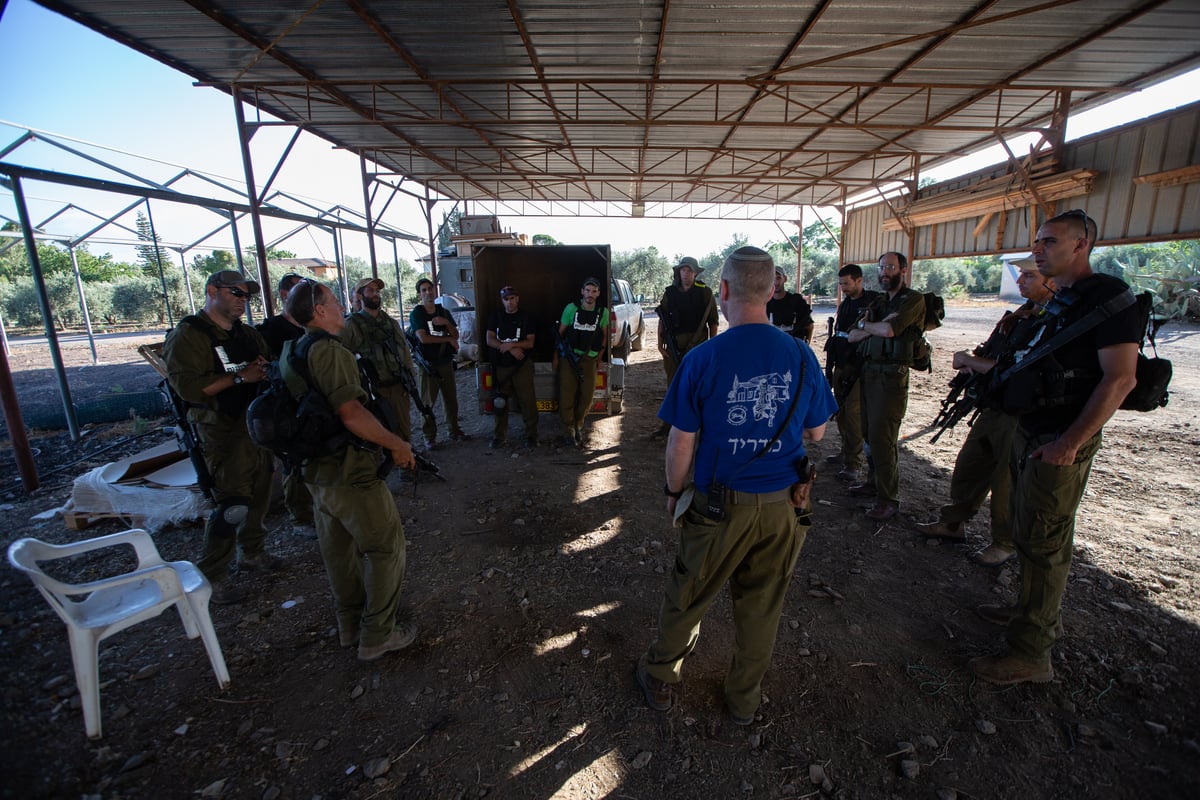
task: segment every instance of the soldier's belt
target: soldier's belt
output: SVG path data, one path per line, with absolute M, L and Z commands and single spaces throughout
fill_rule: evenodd
M 789 500 L 791 487 L 766 493 L 753 493 L 728 489 L 725 490 L 725 505 L 756 505 L 772 503 Z M 696 492 L 693 505 L 703 508 L 707 506 L 707 494 Z

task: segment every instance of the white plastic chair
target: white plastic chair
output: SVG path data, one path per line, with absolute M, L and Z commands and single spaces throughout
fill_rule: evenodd
M 98 673 L 98 645 L 101 640 L 130 626 L 159 615 L 172 605 L 177 609 L 188 638 L 202 638 L 221 689 L 229 686 L 230 678 L 208 610 L 212 587 L 195 565 L 186 561 L 164 562 L 149 534 L 140 528 L 65 545 L 53 545 L 28 537 L 10 544 L 7 557 L 13 566 L 27 575 L 67 625 L 76 681 L 81 698 L 86 731 L 90 739 L 101 737 L 101 720 Z M 96 550 L 126 544 L 132 546 L 139 562 L 133 571 L 80 584 L 68 584 L 48 576 L 38 564 L 70 557 Z

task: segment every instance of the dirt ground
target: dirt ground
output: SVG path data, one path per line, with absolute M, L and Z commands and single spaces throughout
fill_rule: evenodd
M 786 603 L 761 715 L 750 728 L 736 728 L 724 717 L 720 689 L 733 639 L 727 596 L 708 613 L 676 707 L 664 715 L 647 709 L 633 679 L 633 663 L 652 638 L 665 572 L 672 568 L 675 543 L 662 498 L 662 444 L 649 438 L 665 385 L 653 340 L 630 360 L 623 415 L 597 420 L 588 451 L 490 451 L 490 420 L 472 413 L 473 376 L 460 372 L 460 395 L 472 440 L 434 453 L 448 482 L 398 482 L 396 495 L 409 542 L 403 600 L 422 629 L 416 646 L 366 665 L 338 645 L 324 569 L 314 543 L 293 537 L 284 514 L 272 513 L 270 546 L 289 560 L 284 571 L 254 581 L 253 600 L 212 610 L 233 683 L 219 692 L 199 641 L 187 641 L 170 613 L 117 635 L 100 645 L 104 739 L 85 738 L 63 626 L 25 578 L 10 569 L 0 573 L 0 667 L 3 702 L 0 796 L 7 798 L 479 798 L 1031 798 L 1192 798 L 1200 796 L 1199 635 L 1200 325 L 1176 325 L 1163 331 L 1160 353 L 1176 363 L 1172 402 L 1153 414 L 1122 413 L 1109 425 L 1078 519 L 1077 551 L 1064 606 L 1065 636 L 1054 649 L 1055 682 L 999 690 L 973 680 L 965 663 L 1002 643 L 1002 632 L 971 613 L 976 604 L 1014 598 L 1017 570 L 978 567 L 967 556 L 987 540 L 986 510 L 969 524 L 971 547 L 925 541 L 910 525 L 933 518 L 944 499 L 965 423 L 931 446 L 928 427 L 946 390 L 951 351 L 981 342 L 1003 305 L 951 306 L 945 327 L 933 333 L 936 371 L 914 376 L 902 450 L 902 515 L 887 525 L 874 524 L 828 469 L 817 478 L 817 514 Z M 30 500 L 15 490 L 11 455 L 2 464 L 4 542 L 29 534 L 56 542 L 79 538 L 58 519 L 33 523 L 30 517 L 67 499 L 70 479 L 89 468 L 166 439 L 157 433 L 87 456 L 136 432 L 139 422 L 93 426 L 77 445 L 60 432 L 33 435 L 40 470 L 79 459 Z M 72 368 L 72 380 L 96 387 L 155 383 L 131 354 L 136 341 L 103 343 L 105 367 Z M 48 358 L 13 351 L 21 393 L 57 403 Z M 167 558 L 197 558 L 201 525 L 162 530 L 155 538 Z M 833 424 L 819 454 L 837 450 Z M 124 528 L 106 521 L 86 535 Z M 543 417 L 544 442 L 558 426 Z

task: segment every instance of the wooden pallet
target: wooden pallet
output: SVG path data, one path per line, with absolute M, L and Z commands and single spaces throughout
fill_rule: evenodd
M 64 522 L 68 530 L 77 531 L 82 531 L 103 521 L 117 519 L 127 524 L 132 528 L 142 527 L 145 518 L 139 515 L 121 514 L 113 512 L 97 512 L 65 511 L 63 515 Z

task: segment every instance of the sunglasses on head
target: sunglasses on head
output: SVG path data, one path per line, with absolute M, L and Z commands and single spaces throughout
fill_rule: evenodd
M 1084 227 L 1085 238 L 1091 240 L 1092 236 L 1092 222 L 1084 209 L 1072 209 L 1065 212 L 1062 216 L 1076 217 L 1080 219 Z

